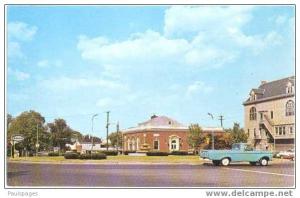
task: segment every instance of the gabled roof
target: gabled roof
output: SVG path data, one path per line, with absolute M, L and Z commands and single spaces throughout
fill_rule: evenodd
M 258 88 L 255 88 L 250 91 L 254 91 L 257 95 L 257 99 L 254 101 L 250 101 L 250 98 L 247 99 L 244 103 L 244 105 L 247 104 L 253 103 L 266 100 L 269 99 L 274 99 L 278 97 L 294 96 L 293 95 L 295 94 L 288 94 L 286 93 L 286 89 L 289 82 L 293 87 L 295 84 L 295 76 L 290 76 L 292 77 L 289 77 L 273 81 L 269 82 L 265 82 L 261 84 Z

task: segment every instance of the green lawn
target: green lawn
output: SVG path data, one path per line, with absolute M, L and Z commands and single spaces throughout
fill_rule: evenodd
M 199 164 L 203 162 L 203 161 L 199 159 L 199 156 L 171 156 L 173 155 L 167 156 L 136 156 L 120 155 L 118 156 L 107 156 L 107 159 L 103 160 L 90 160 L 70 159 L 66 159 L 65 160 L 63 156 L 53 157 L 23 157 L 9 158 L 9 161 L 15 161 L 36 162 L 47 162 L 52 163 L 50 162 L 59 163 L 85 163 L 89 162 L 96 163 L 186 163 Z

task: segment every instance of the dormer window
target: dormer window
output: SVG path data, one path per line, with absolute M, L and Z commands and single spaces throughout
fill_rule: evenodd
M 256 100 L 256 95 L 254 91 L 252 91 L 250 95 L 250 100 L 252 101 Z
M 286 87 L 286 92 L 287 94 L 291 94 L 294 93 L 294 87 L 291 82 L 289 82 Z

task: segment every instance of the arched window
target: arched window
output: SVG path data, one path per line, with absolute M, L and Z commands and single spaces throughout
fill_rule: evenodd
M 250 110 L 250 120 L 256 120 L 256 108 L 255 107 L 251 107 Z
M 290 100 L 286 103 L 286 116 L 290 116 L 294 115 L 294 101 Z

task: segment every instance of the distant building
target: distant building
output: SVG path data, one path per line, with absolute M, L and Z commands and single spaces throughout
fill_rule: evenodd
M 187 139 L 189 128 L 175 120 L 165 116 L 159 116 L 153 115 L 150 120 L 141 123 L 136 127 L 126 129 L 122 130 L 123 134 L 123 151 L 161 151 L 165 152 L 180 151 L 188 151 L 189 147 Z M 216 133 L 223 133 L 223 128 L 202 128 L 204 132 L 211 133 L 212 131 Z
M 244 121 L 245 130 L 249 135 L 249 140 L 256 148 L 265 149 L 274 149 L 274 145 L 276 150 L 285 150 L 294 146 L 295 132 L 295 76 L 290 77 L 270 82 L 262 81 L 260 86 L 258 88 L 254 88 L 250 91 L 249 98 L 243 103 L 244 107 Z

